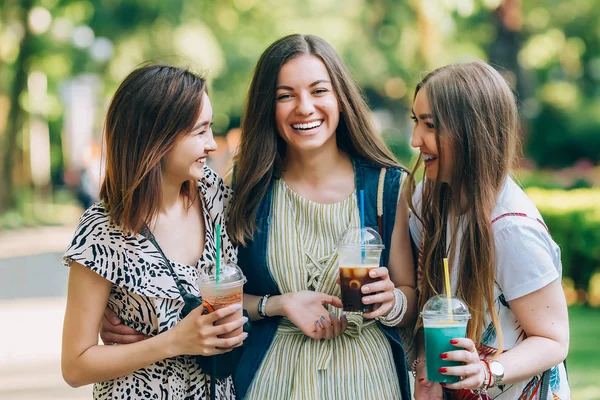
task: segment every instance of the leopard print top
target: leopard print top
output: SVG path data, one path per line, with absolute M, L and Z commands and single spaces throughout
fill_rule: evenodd
M 110 222 L 109 216 L 102 203 L 96 203 L 86 210 L 81 218 L 72 242 L 64 255 L 64 265 L 68 266 L 73 261 L 80 263 L 110 281 L 112 285 L 108 305 L 119 316 L 123 323 L 146 335 L 154 336 L 174 327 L 180 320 L 184 303 L 173 278 L 156 247 L 141 234 L 133 235 L 125 233 Z M 210 392 L 210 377 L 199 368 L 192 357 L 184 355 L 162 360 L 125 376 L 94 384 L 94 399 L 179 399 L 183 400 L 208 399 Z M 199 261 L 193 267 L 170 261 L 182 284 L 189 293 L 199 295 L 198 280 L 200 274 L 215 257 L 215 225 L 222 224 L 222 256 L 228 262 L 236 263 L 238 254 L 230 241 L 224 224 L 226 207 L 231 197 L 231 190 L 216 173 L 206 166 L 204 180 L 197 182 L 203 203 L 203 211 L 206 230 L 205 248 Z M 235 399 L 235 393 L 231 377 L 216 382 L 216 398 L 222 400 Z

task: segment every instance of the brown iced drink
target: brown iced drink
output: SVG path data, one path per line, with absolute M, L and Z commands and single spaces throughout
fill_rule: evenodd
M 349 312 L 371 312 L 374 306 L 362 304 L 363 294 L 361 290 L 363 286 L 374 282 L 377 280 L 370 277 L 369 272 L 374 269 L 378 268 L 383 247 L 381 239 L 378 233 L 373 228 L 349 228 L 344 234 L 337 246 L 341 296 L 344 311 Z
M 369 312 L 373 310 L 373 306 L 363 304 L 362 301 L 363 295 L 361 291 L 362 286 L 366 285 L 375 281 L 375 279 L 369 277 L 369 272 L 372 270 L 377 268 L 377 266 L 361 266 L 347 266 L 339 268 L 340 278 L 341 298 L 343 305 L 343 310 L 353 312 Z

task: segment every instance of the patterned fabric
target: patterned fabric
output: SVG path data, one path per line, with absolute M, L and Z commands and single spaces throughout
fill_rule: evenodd
M 560 260 L 560 249 L 552 239 L 542 218 L 534 204 L 510 177 L 507 177 L 498 197 L 491 219 L 497 256 L 496 279 L 494 287 L 495 305 L 503 335 L 504 351 L 509 351 L 521 342 L 527 337 L 510 308 L 509 301 L 524 296 L 542 288 L 560 277 L 562 266 Z M 489 389 L 489 399 L 510 400 L 538 400 L 542 373 L 524 381 Z M 562 363 L 550 369 L 550 389 L 546 400 L 570 400 L 570 391 L 564 366 Z M 488 312 L 484 321 L 486 328 L 482 335 L 482 343 L 479 349 L 480 357 L 485 359 L 497 350 L 497 335 Z M 421 239 L 422 226 L 415 216 L 411 214 L 410 223 L 411 234 L 415 243 L 420 243 L 418 275 L 418 287 L 422 285 L 423 243 Z M 445 398 L 456 400 L 474 400 L 480 398 L 467 390 L 445 390 Z M 458 278 L 458 265 L 455 261 L 451 267 L 451 287 L 455 291 Z M 422 184 L 420 184 L 412 200 L 417 210 L 421 207 L 421 194 Z M 463 221 L 455 221 L 459 224 L 458 237 L 456 247 L 457 255 L 464 229 Z M 450 245 L 451 230 L 447 226 L 447 245 Z
M 388 341 L 373 320 L 364 320 L 361 314 L 347 314 L 350 323 L 344 334 L 331 340 L 316 341 L 306 336 L 288 320 L 284 319 L 280 325 L 271 347 L 259 369 L 247 395 L 246 399 L 314 399 L 364 399 L 368 398 L 401 399 L 391 348 Z M 359 226 L 360 220 L 355 192 L 342 202 L 331 204 L 318 204 L 296 194 L 281 180 L 277 180 L 274 184 L 272 217 L 268 248 L 277 250 L 268 252 L 268 262 L 271 274 L 282 294 L 304 290 L 314 290 L 340 297 L 340 289 L 336 282 L 338 273 L 335 243 L 348 226 Z M 340 317 L 341 311 L 335 308 L 329 308 Z
M 83 214 L 71 244 L 64 255 L 64 265 L 68 266 L 75 261 L 91 269 L 112 283 L 108 305 L 126 325 L 146 335 L 155 336 L 173 327 L 179 322 L 184 304 L 173 277 L 156 247 L 141 235 L 129 235 L 109 222 L 109 216 L 101 203 L 95 203 Z M 210 390 L 210 377 L 201 370 L 190 356 L 180 356 L 160 361 L 122 377 L 94 385 L 94 400 L 121 399 L 179 399 L 183 400 L 208 399 Z M 189 293 L 199 295 L 198 279 L 207 264 L 215 260 L 215 224 L 223 224 L 224 210 L 231 196 L 231 191 L 211 168 L 205 167 L 205 178 L 197 184 L 203 203 L 203 212 L 206 229 L 205 247 L 202 256 L 195 266 L 190 266 L 171 261 L 172 266 L 182 284 Z M 236 399 L 231 377 L 216 382 L 216 399 Z M 227 231 L 223 227 L 222 236 L 223 257 L 234 264 L 237 260 L 237 254 L 227 235 Z

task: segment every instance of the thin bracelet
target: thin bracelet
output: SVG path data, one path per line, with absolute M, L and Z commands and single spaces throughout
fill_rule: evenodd
M 489 369 L 489 363 L 484 359 L 483 359 L 479 362 L 483 362 L 489 372 L 490 373 L 486 375 L 486 371 L 484 369 L 484 381 L 481 387 L 475 389 L 471 389 L 471 393 L 478 395 L 480 399 L 482 394 L 487 396 L 488 392 L 486 391 L 488 390 L 490 386 L 491 376 L 491 369 Z
M 488 373 L 487 377 L 488 377 L 487 383 L 486 390 L 493 386 L 494 381 L 492 375 L 490 366 L 489 362 L 485 359 L 480 360 L 483 361 L 485 364 L 487 368 Z
M 259 301 L 258 306 L 258 313 L 261 318 L 265 318 L 269 317 L 266 315 L 266 308 L 267 300 L 270 296 L 269 294 L 265 294 Z
M 417 357 L 412 363 L 410 369 L 414 378 L 416 378 L 416 370 L 418 365 L 423 362 L 426 362 L 426 358 L 422 357 Z

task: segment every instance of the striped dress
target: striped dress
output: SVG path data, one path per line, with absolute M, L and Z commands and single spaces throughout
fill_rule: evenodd
M 271 347 L 262 363 L 248 392 L 247 399 L 273 400 L 286 399 L 300 400 L 353 399 L 401 399 L 391 348 L 387 339 L 373 320 L 367 320 L 357 313 L 347 313 L 349 324 L 344 334 L 331 340 L 316 341 L 306 336 L 286 318 L 282 320 Z M 336 204 L 319 204 L 302 197 L 294 192 L 280 178 L 274 185 L 272 219 L 268 247 L 268 263 L 271 274 L 281 293 L 313 290 L 340 297 L 340 288 L 336 283 L 338 272 L 335 244 L 347 227 L 360 225 L 360 221 L 356 193 Z M 341 310 L 329 307 L 337 316 L 341 317 Z

